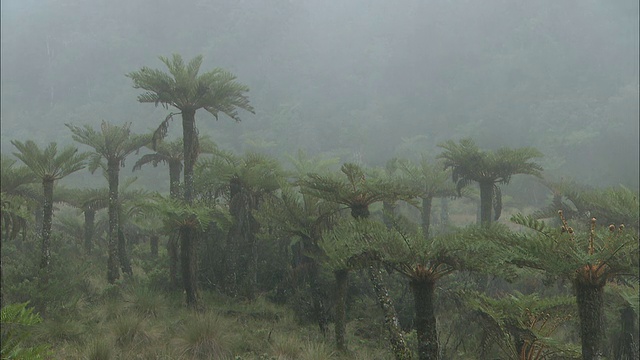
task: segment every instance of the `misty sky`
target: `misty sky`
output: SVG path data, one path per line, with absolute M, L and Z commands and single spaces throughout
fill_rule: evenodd
M 381 1 L 276 1 L 157 1 L 3 0 L 1 4 L 2 63 L 1 145 L 3 153 L 13 151 L 10 139 L 72 142 L 65 123 L 98 125 L 102 119 L 118 123 L 131 121 L 136 132 L 153 130 L 168 111 L 135 101 L 139 92 L 124 75 L 145 66 L 163 69 L 158 57 L 179 53 L 188 59 L 200 53 L 205 56 L 202 72 L 217 66 L 230 70 L 251 89 L 249 96 L 257 114 L 242 113 L 240 125 L 224 118 L 216 122 L 206 113 L 198 114 L 198 127 L 225 147 L 239 151 L 252 149 L 280 156 L 300 148 L 315 152 L 335 152 L 346 161 L 356 159 L 372 163 L 425 150 L 437 153 L 437 144 L 449 139 L 471 136 L 484 148 L 534 146 L 545 152 L 544 167 L 558 174 L 568 173 L 588 183 L 638 185 L 638 0 L 607 1 Z M 181 129 L 175 123 L 170 131 L 178 137 Z

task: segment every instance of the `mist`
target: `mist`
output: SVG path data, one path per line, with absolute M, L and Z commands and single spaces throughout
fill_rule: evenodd
M 125 74 L 145 66 L 163 69 L 158 57 L 179 53 L 187 60 L 199 54 L 204 55 L 203 72 L 218 66 L 228 70 L 250 88 L 249 98 L 257 113 L 241 112 L 241 124 L 223 117 L 217 121 L 207 113 L 197 113 L 200 133 L 210 135 L 221 147 L 236 151 L 255 150 L 282 158 L 301 149 L 314 153 L 329 153 L 345 160 L 377 165 L 394 156 L 414 156 L 423 151 L 437 154 L 439 142 L 471 136 L 482 148 L 534 146 L 545 153 L 541 163 L 549 176 L 574 178 L 592 185 L 638 187 L 638 83 L 638 1 L 547 1 L 525 2 L 499 1 L 344 1 L 188 1 L 178 4 L 172 1 L 42 1 L 8 0 L 2 2 L 1 125 L 2 152 L 13 151 L 10 139 L 73 143 L 65 123 L 98 125 L 102 119 L 118 123 L 131 122 L 133 131 L 146 132 L 155 129 L 169 111 L 136 101 L 138 93 Z M 171 125 L 172 137 L 180 136 L 180 124 Z

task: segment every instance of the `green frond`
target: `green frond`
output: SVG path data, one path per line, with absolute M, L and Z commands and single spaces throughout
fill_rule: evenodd
M 558 326 L 567 321 L 574 315 L 575 301 L 574 296 L 560 296 L 543 298 L 536 294 L 524 295 L 518 292 L 498 298 L 493 298 L 477 292 L 465 292 L 462 297 L 470 310 L 479 315 L 477 318 L 492 337 L 501 343 L 495 344 L 502 350 L 504 355 L 515 358 L 520 358 L 516 351 L 516 344 L 524 341 L 523 351 L 527 354 L 538 352 L 545 357 L 560 353 L 579 355 L 579 351 L 569 344 L 563 343 L 553 338 Z
M 81 170 L 86 166 L 85 161 L 89 154 L 85 153 L 78 153 L 78 149 L 72 146 L 68 146 L 59 151 L 55 142 L 51 142 L 46 148 L 40 149 L 33 141 L 29 140 L 24 143 L 14 140 L 11 143 L 19 150 L 13 154 L 18 158 L 40 179 L 52 181 L 58 180 L 74 172 Z
M 152 164 L 155 168 L 160 162 L 164 163 L 168 163 L 169 159 L 165 156 L 159 153 L 155 153 L 153 154 L 144 154 L 141 158 L 137 160 L 133 167 L 132 171 L 141 170 L 142 166 L 148 164 Z
M 96 154 L 105 159 L 109 163 L 114 163 L 123 166 L 125 158 L 132 153 L 137 151 L 142 147 L 148 145 L 151 141 L 151 135 L 146 134 L 142 135 L 132 134 L 130 130 L 131 123 L 127 123 L 121 126 L 114 125 L 105 121 L 102 121 L 99 132 L 86 124 L 83 128 L 67 124 L 65 125 L 71 130 L 73 139 L 78 142 L 93 148 Z M 91 168 L 94 172 L 98 167 L 99 161 L 98 157 L 94 155 L 91 159 Z
M 153 197 L 152 201 L 139 204 L 147 214 L 156 215 L 163 219 L 164 226 L 166 233 L 172 233 L 182 228 L 190 228 L 201 232 L 205 230 L 210 221 L 214 220 L 219 217 L 223 217 L 228 216 L 222 209 L 217 207 L 213 208 L 209 206 L 196 203 L 189 205 L 178 199 L 165 198 L 158 195 Z
M 337 157 L 326 158 L 309 156 L 303 149 L 299 149 L 295 157 L 287 154 L 287 157 L 290 163 L 294 168 L 294 175 L 299 179 L 310 173 L 324 173 L 339 163 L 339 158 Z
M 552 232 L 548 229 L 544 221 L 542 221 L 532 216 L 526 216 L 520 213 L 517 213 L 511 217 L 510 221 L 514 223 L 525 227 L 540 233 L 546 236 L 551 236 Z
M 138 102 L 161 104 L 166 108 L 173 106 L 183 111 L 204 109 L 210 113 L 217 119 L 219 113 L 223 113 L 235 120 L 241 121 L 236 109 L 243 109 L 250 112 L 254 112 L 245 93 L 249 91 L 248 87 L 235 81 L 236 77 L 229 72 L 218 68 L 199 75 L 200 68 L 203 60 L 201 55 L 194 57 L 186 66 L 180 54 L 173 54 L 171 58 L 159 57 L 170 73 L 168 74 L 160 70 L 144 67 L 138 71 L 125 75 L 132 79 L 134 88 L 146 90 L 146 92 L 138 96 Z
M 508 184 L 512 176 L 518 174 L 526 174 L 540 177 L 543 168 L 531 159 L 543 156 L 540 152 L 533 148 L 526 147 L 514 149 L 508 148 L 501 148 L 495 151 L 481 151 L 470 137 L 455 143 L 452 139 L 438 146 L 446 150 L 437 157 L 443 160 L 444 169 L 452 168 L 452 178 L 455 183 L 459 183 L 461 179 L 465 179 L 478 182 L 489 181 L 496 183 Z
M 15 195 L 22 195 L 28 197 L 28 194 L 24 194 L 27 183 L 28 184 L 38 183 L 39 181 L 33 172 L 27 166 L 15 166 L 17 161 L 2 155 L 1 160 L 2 161 L 0 171 L 0 191 L 4 193 Z

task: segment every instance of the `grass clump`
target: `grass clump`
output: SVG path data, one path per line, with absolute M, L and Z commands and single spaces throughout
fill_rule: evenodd
M 130 314 L 118 317 L 114 322 L 113 327 L 113 332 L 116 344 L 122 347 L 134 346 L 149 342 L 151 338 L 150 334 L 147 329 L 147 325 L 143 318 Z
M 172 343 L 175 348 L 180 359 L 221 359 L 231 355 L 230 347 L 231 345 L 231 340 L 228 335 L 229 329 L 229 324 L 210 313 L 193 315 L 181 326 L 181 330 L 175 336 Z
M 97 340 L 90 343 L 88 347 L 87 353 L 86 355 L 88 360 L 109 360 L 113 358 L 113 352 L 112 348 L 109 343 L 103 340 Z

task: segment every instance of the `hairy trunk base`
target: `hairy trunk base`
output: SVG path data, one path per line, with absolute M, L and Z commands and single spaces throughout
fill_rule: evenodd
M 411 287 L 414 297 L 416 318 L 415 319 L 415 324 L 417 332 L 419 360 L 425 360 L 430 359 L 435 360 L 439 359 L 439 348 L 436 327 L 436 320 L 434 312 L 434 305 L 433 301 L 434 295 L 435 282 L 427 280 L 415 280 L 411 282 Z
M 585 284 L 580 282 L 576 282 L 576 297 L 580 321 L 580 328 L 582 348 L 582 355 L 584 360 L 595 360 L 602 359 L 603 354 L 602 347 L 604 335 L 604 300 L 603 293 L 604 285 Z

